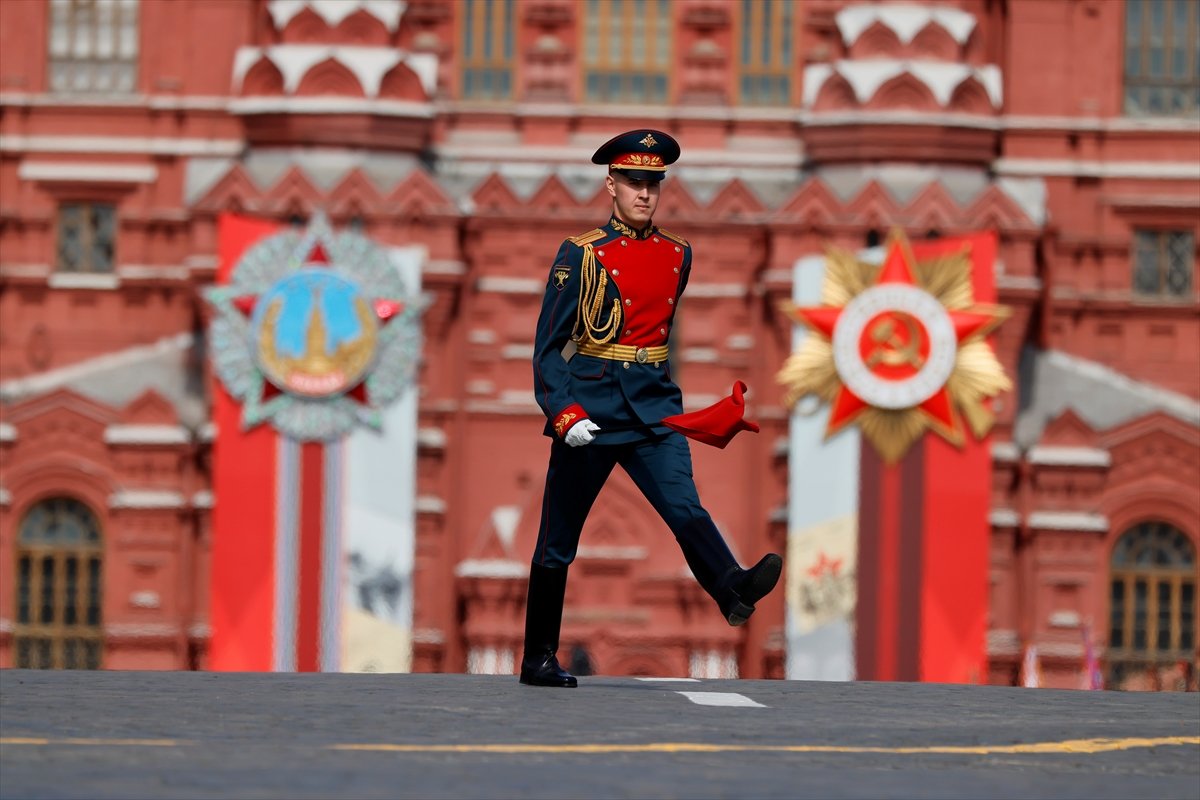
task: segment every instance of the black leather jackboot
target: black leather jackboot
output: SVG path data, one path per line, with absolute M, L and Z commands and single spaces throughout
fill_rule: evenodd
M 779 578 L 782 567 L 782 557 L 773 553 L 767 554 L 751 569 L 741 569 L 715 525 L 707 518 L 696 518 L 675 534 L 688 564 L 701 586 L 717 603 L 726 621 L 732 626 L 739 626 L 745 623 L 754 611 L 756 603 L 773 589 Z
M 555 655 L 559 645 L 559 638 L 567 575 L 567 567 L 553 568 L 532 564 L 530 573 L 526 614 L 525 636 L 520 676 L 520 683 L 529 685 L 573 688 L 577 686 L 577 679 L 560 666 Z

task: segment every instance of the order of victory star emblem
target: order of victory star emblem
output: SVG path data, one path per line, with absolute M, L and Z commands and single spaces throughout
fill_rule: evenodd
M 861 262 L 848 252 L 830 250 L 820 307 L 798 308 L 786 303 L 784 311 L 813 332 L 789 358 L 776 378 L 786 388 L 785 401 L 790 408 L 803 396 L 812 394 L 832 405 L 826 438 L 854 421 L 887 463 L 896 462 L 928 427 L 958 447 L 965 441 L 960 412 L 976 437 L 983 438 L 995 420 L 986 400 L 1012 387 L 985 338 L 1010 314 L 1006 307 L 975 303 L 971 280 L 972 261 L 969 244 L 960 252 L 921 262 L 915 261 L 911 247 L 901 231 L 890 236 L 882 267 Z
M 419 310 L 387 253 L 364 236 L 350 232 L 333 233 L 323 215 L 317 214 L 305 231 L 290 230 L 268 236 L 251 246 L 237 264 L 227 285 L 210 288 L 205 297 L 216 312 L 210 331 L 214 369 L 230 394 L 242 402 L 244 429 L 267 421 L 284 434 L 298 440 L 330 440 L 345 435 L 359 425 L 381 428 L 381 411 L 411 384 L 419 353 Z

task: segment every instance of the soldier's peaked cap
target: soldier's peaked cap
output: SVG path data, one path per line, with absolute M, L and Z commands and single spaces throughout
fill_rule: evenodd
M 674 138 L 661 131 L 650 129 L 635 129 L 614 137 L 599 147 L 592 157 L 592 163 L 608 165 L 610 169 L 619 170 L 633 180 L 648 180 L 661 181 L 665 176 L 667 166 L 678 160 L 680 153 L 680 146 Z

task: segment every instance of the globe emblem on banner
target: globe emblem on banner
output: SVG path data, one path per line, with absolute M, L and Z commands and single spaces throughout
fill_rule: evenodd
M 330 440 L 344 436 L 358 426 L 382 428 L 382 411 L 412 384 L 420 351 L 419 301 L 410 293 L 388 252 L 357 232 L 333 232 L 324 216 L 318 212 L 305 230 L 286 230 L 263 237 L 248 248 L 235 265 L 226 282 L 207 291 L 205 297 L 215 312 L 209 333 L 214 369 L 228 393 L 242 404 L 242 428 L 268 423 L 284 434 L 299 441 Z
M 375 355 L 379 324 L 365 297 L 354 282 L 326 270 L 305 269 L 283 279 L 266 292 L 256 304 L 252 323 L 255 334 L 257 361 L 267 380 L 282 390 L 317 399 L 338 394 L 356 385 L 369 370 Z
M 881 267 L 862 262 L 850 253 L 834 249 L 828 254 L 821 306 L 800 308 L 786 304 L 784 310 L 811 332 L 776 376 L 785 389 L 785 403 L 793 408 L 799 399 L 811 394 L 831 405 L 826 438 L 854 422 L 887 463 L 896 462 L 927 429 L 961 447 L 967 426 L 978 439 L 984 437 L 995 420 L 987 401 L 1012 387 L 986 338 L 1010 314 L 1006 307 L 976 303 L 972 287 L 973 256 L 971 246 L 921 262 L 914 257 L 913 249 L 901 231 L 891 235 Z

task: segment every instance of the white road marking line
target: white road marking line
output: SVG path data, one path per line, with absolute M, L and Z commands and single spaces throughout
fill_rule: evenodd
M 741 694 L 726 692 L 697 692 L 679 691 L 678 693 L 686 697 L 691 701 L 699 705 L 733 707 L 767 707 Z
M 637 680 L 648 682 L 699 682 L 699 679 L 678 677 L 638 677 Z

